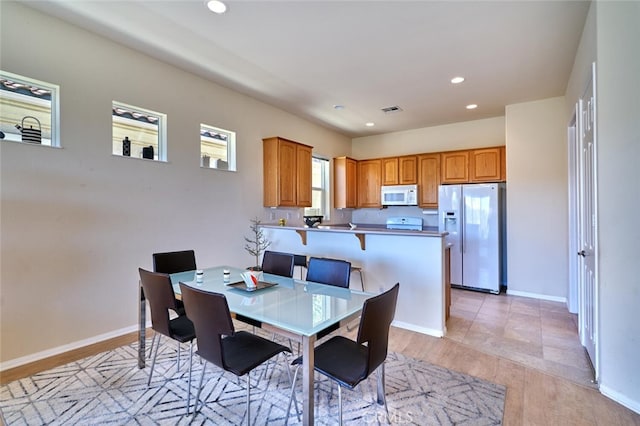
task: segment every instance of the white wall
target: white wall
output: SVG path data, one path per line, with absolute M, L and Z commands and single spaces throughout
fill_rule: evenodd
M 94 338 L 133 329 L 137 323 L 138 267 L 151 268 L 152 252 L 195 248 L 199 265 L 251 263 L 251 257 L 242 249 L 251 216 L 267 217 L 271 211 L 262 207 L 262 138 L 279 135 L 317 147 L 316 151 L 331 157 L 350 153 L 350 139 L 80 29 L 14 2 L 2 2 L 0 18 L 0 62 L 3 70 L 60 85 L 62 150 L 9 142 L 0 142 L 1 180 L 1 230 L 0 359 L 5 367 L 8 361 L 22 360 Z M 111 100 L 115 100 L 168 114 L 168 164 L 111 156 Z M 199 168 L 199 126 L 201 122 L 237 131 L 238 173 Z
M 559 97 L 532 102 L 510 105 L 506 109 L 507 181 L 507 232 L 509 293 L 541 295 L 560 300 L 567 297 L 567 234 L 568 230 L 567 213 L 567 174 L 566 123 L 564 113 L 564 97 Z
M 640 50 L 637 45 L 640 38 L 640 2 L 604 2 L 596 2 L 597 12 L 597 164 L 599 247 L 600 323 L 601 391 L 640 413 L 640 276 L 638 272 L 638 249 L 640 245 L 640 230 L 637 214 L 640 209 L 640 191 L 638 167 L 640 163 L 640 87 L 638 80 L 640 73 Z
M 416 129 L 379 135 L 357 138 L 353 139 L 352 156 L 357 159 L 361 159 L 445 151 L 480 147 L 501 146 L 505 144 L 504 123 L 504 116 L 492 118 Z

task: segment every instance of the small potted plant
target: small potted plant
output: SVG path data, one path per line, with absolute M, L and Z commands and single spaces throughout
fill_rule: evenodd
M 251 224 L 250 229 L 253 234 L 249 237 L 245 236 L 244 238 L 246 243 L 244 248 L 253 256 L 255 257 L 255 266 L 248 267 L 247 269 L 255 271 L 261 271 L 260 258 L 261 254 L 270 246 L 271 242 L 267 240 L 262 228 L 260 226 L 261 222 L 257 217 L 250 220 Z

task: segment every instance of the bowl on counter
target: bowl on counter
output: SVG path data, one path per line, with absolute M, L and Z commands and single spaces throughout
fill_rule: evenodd
M 303 219 L 306 227 L 316 227 L 320 224 L 322 223 L 323 216 L 303 216 Z

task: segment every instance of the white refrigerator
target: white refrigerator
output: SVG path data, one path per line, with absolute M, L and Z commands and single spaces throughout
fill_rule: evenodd
M 487 290 L 496 294 L 500 292 L 500 286 L 506 284 L 505 235 L 504 211 L 505 207 L 505 189 L 504 184 L 492 183 L 488 184 L 443 185 L 439 186 L 439 230 L 450 233 L 445 239 L 451 246 L 451 285 L 472 289 Z

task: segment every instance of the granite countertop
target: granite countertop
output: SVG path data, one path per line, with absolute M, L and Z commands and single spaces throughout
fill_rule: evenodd
M 407 230 L 387 229 L 385 224 L 356 224 L 354 229 L 348 224 L 335 224 L 327 223 L 322 224 L 317 227 L 310 228 L 305 226 L 281 226 L 277 224 L 262 224 L 261 226 L 268 228 L 277 228 L 301 231 L 326 232 L 336 232 L 362 234 L 404 235 L 431 236 L 443 236 L 449 234 L 446 232 L 439 232 L 437 227 L 425 227 L 421 230 Z

